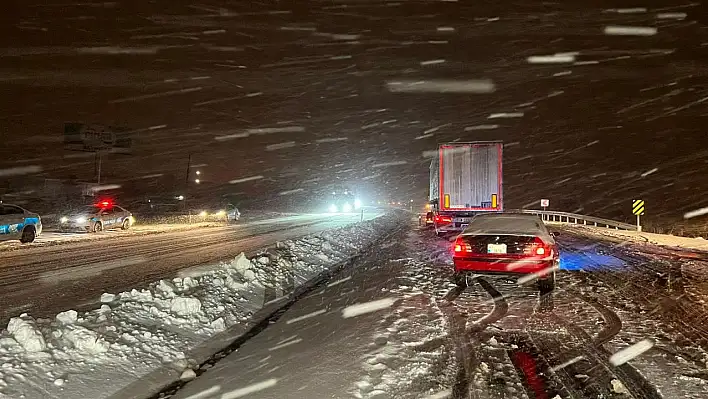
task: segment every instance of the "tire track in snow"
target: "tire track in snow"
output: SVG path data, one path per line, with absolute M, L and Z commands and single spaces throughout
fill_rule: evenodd
M 440 308 L 447 320 L 450 329 L 449 334 L 453 343 L 454 347 L 455 366 L 456 370 L 455 381 L 452 388 L 451 398 L 456 399 L 467 398 L 469 389 L 469 378 L 478 361 L 474 356 L 471 350 L 471 344 L 465 332 L 466 315 L 462 314 L 454 302 L 462 293 L 465 289 L 467 285 L 457 285 L 444 296 L 445 302 L 440 303 Z
M 478 277 L 473 279 L 493 298 L 493 308 L 491 312 L 480 319 L 470 322 L 454 302 L 464 291 L 467 287 L 466 282 L 451 289 L 445 296 L 448 304 L 439 306 L 447 318 L 450 329 L 449 335 L 453 339 L 455 350 L 455 355 L 457 372 L 452 390 L 451 398 L 468 398 L 470 394 L 469 385 L 480 361 L 475 355 L 474 348 L 479 347 L 480 343 L 477 336 L 489 326 L 504 317 L 508 311 L 508 304 L 503 296 L 493 285 L 483 278 Z
M 606 324 L 596 335 L 593 340 L 593 344 L 596 346 L 600 346 L 610 341 L 613 337 L 619 333 L 622 327 L 622 323 L 620 318 L 615 312 L 601 304 L 596 300 L 579 293 L 575 293 L 578 298 L 592 306 L 602 317 Z
M 473 323 L 468 326 L 468 333 L 477 333 L 483 331 L 488 326 L 502 319 L 508 313 L 508 303 L 504 297 L 493 285 L 483 278 L 476 278 L 476 280 L 492 298 L 494 307 L 490 313 L 482 318 L 473 322 Z
M 628 363 L 615 367 L 609 361 L 611 353 L 605 349 L 601 345 L 596 346 L 589 334 L 573 323 L 568 321 L 556 314 L 551 314 L 551 319 L 560 326 L 565 328 L 574 338 L 578 339 L 581 345 L 578 349 L 582 352 L 581 356 L 592 364 L 591 370 L 598 370 L 605 374 L 609 373 L 623 384 L 633 397 L 645 399 L 662 399 L 663 397 L 652 384 L 645 379 L 635 368 Z

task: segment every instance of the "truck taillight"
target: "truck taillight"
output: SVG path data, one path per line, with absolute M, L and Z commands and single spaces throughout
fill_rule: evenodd
M 460 253 L 471 252 L 471 248 L 470 244 L 467 243 L 462 240 L 462 238 L 458 237 L 455 242 L 454 245 L 454 252 L 456 253 Z

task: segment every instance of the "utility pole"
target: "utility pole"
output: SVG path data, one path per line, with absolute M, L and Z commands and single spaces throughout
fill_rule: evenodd
M 187 208 L 187 200 L 189 196 L 188 189 L 189 191 L 189 183 L 191 164 L 192 153 L 189 153 L 185 179 L 185 192 L 184 197 L 183 204 L 185 211 Z
M 101 178 L 101 173 L 102 161 L 101 154 L 100 150 L 96 150 L 98 151 L 95 151 L 95 173 L 98 186 L 99 184 L 100 186 Z

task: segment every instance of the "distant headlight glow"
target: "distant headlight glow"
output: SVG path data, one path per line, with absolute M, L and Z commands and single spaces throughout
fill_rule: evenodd
M 224 210 L 220 210 L 214 214 L 216 215 L 214 216 L 222 216 L 226 215 L 226 211 Z
M 199 214 L 200 217 L 205 217 L 207 216 L 207 212 L 205 211 L 201 211 Z
M 336 205 L 335 204 L 331 204 L 328 209 L 330 213 L 334 213 L 338 212 L 338 209 Z
M 354 208 L 357 209 L 361 208 L 362 204 L 361 200 L 359 199 L 355 199 L 354 202 Z
M 352 211 L 352 207 L 351 204 L 347 203 L 346 202 L 343 206 L 343 212 L 350 212 Z
M 69 217 L 61 217 L 60 220 L 61 223 L 67 223 L 69 219 L 67 218 Z

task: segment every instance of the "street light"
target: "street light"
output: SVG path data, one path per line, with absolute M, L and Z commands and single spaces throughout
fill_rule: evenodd
M 175 198 L 180 201 L 184 200 L 185 197 L 182 195 L 180 195 Z
M 195 179 L 195 183 L 198 184 L 200 183 L 200 179 Z
M 196 175 L 200 175 L 202 173 L 200 171 L 196 171 Z

